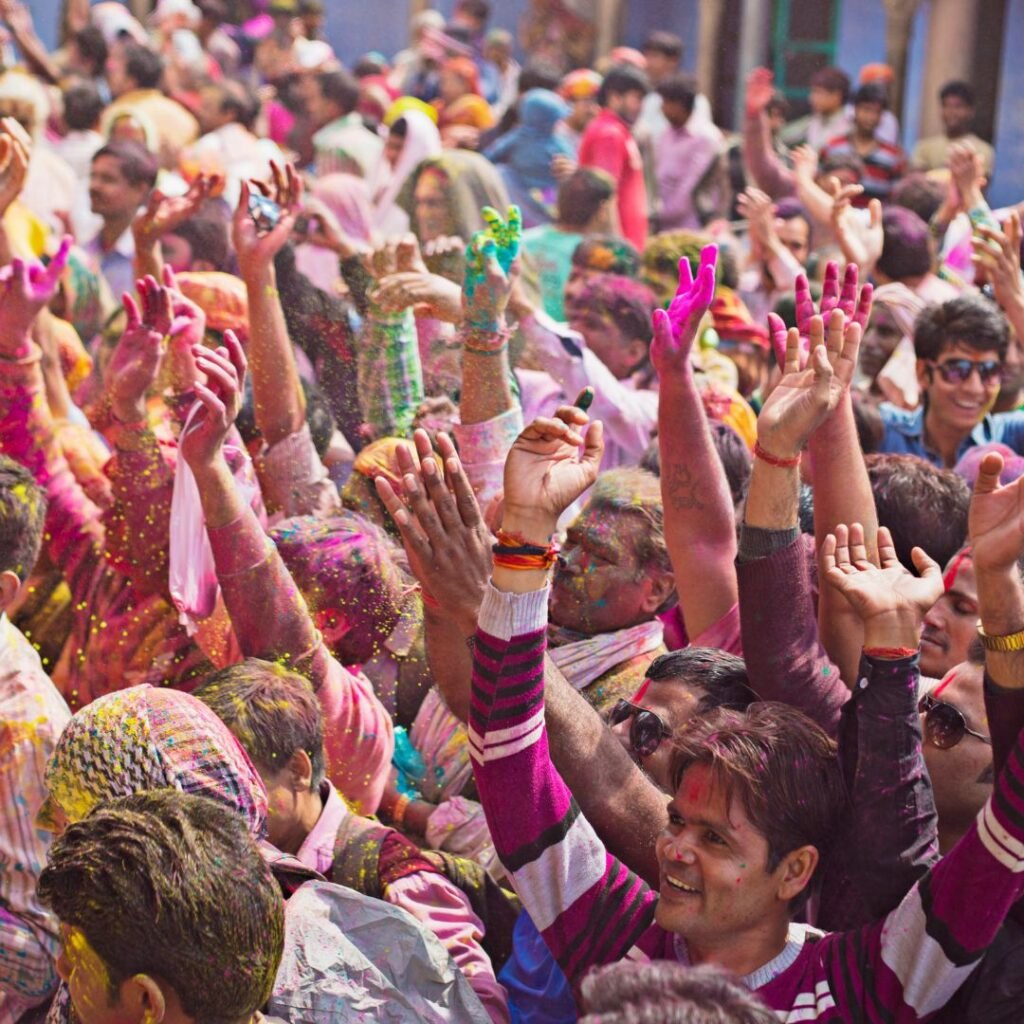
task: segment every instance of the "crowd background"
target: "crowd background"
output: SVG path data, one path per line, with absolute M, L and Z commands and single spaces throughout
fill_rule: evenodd
M 987 73 L 943 78 L 920 97 L 910 44 L 846 68 L 816 58 L 803 86 L 752 59 L 758 32 L 742 25 L 744 75 L 730 86 L 696 42 L 657 26 L 633 46 L 617 45 L 611 10 L 557 0 L 531 4 L 514 36 L 483 0 L 416 12 L 401 50 L 336 39 L 319 0 L 163 0 L 143 13 L 113 1 L 65 4 L 55 40 L 42 6 L 0 3 L 0 1021 L 238 1024 L 347 1019 L 421 1021 L 1017 1021 L 1024 992 L 1024 700 L 1024 239 L 1021 197 L 1000 169 L 1020 144 Z M 916 17 L 913 3 L 888 5 L 890 36 Z M 731 32 L 705 3 L 694 35 Z M 373 38 L 373 12 L 360 11 L 361 38 Z M 1021 4 L 999 5 L 1011 27 Z

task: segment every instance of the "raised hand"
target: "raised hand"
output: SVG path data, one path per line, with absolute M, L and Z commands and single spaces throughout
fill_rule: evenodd
M 880 566 L 873 565 L 868 556 L 863 527 L 855 523 L 848 527 L 841 525 L 825 539 L 821 551 L 824 579 L 845 597 L 863 622 L 865 629 L 864 647 L 916 648 L 919 643 L 921 626 L 924 616 L 943 593 L 943 583 L 940 566 L 919 547 L 913 548 L 912 559 L 920 575 L 914 576 L 898 560 L 890 532 L 885 526 L 878 530 L 877 538 Z
M 184 295 L 171 268 L 165 265 L 163 269 L 163 283 L 170 296 L 172 312 L 172 321 L 168 333 L 169 341 L 167 364 L 169 386 L 177 393 L 189 390 L 202 376 L 196 367 L 194 349 L 203 342 L 206 326 L 206 314 L 198 305 Z
M 416 430 L 413 437 L 417 459 L 408 447 L 398 448 L 398 461 L 403 473 L 403 495 L 399 495 L 385 478 L 379 476 L 375 481 L 378 494 L 399 529 L 409 560 L 410 568 L 422 587 L 428 607 L 433 602 L 458 621 L 466 634 L 473 630 L 492 566 L 491 547 L 493 542 L 454 446 L 447 434 L 438 434 L 438 441 L 444 472 L 424 430 Z
M 524 429 L 513 445 L 506 460 L 504 475 L 504 524 L 506 529 L 521 533 L 532 543 L 548 543 L 560 516 L 596 479 L 604 449 L 601 421 L 590 422 L 586 413 L 576 406 L 561 406 L 553 417 L 539 417 Z
M 124 423 L 135 423 L 145 419 L 147 393 L 155 386 L 165 353 L 168 334 L 171 326 L 172 307 L 169 289 L 160 286 L 151 276 L 137 281 L 136 286 L 139 296 L 138 304 L 129 292 L 122 295 L 126 316 L 126 327 L 113 353 L 105 375 L 109 402 L 115 418 Z
M 827 331 L 821 316 L 812 316 L 809 323 L 810 358 L 805 362 L 801 357 L 801 340 L 797 328 L 787 331 L 783 363 L 783 376 L 760 412 L 757 423 L 758 441 L 765 451 L 780 459 L 790 459 L 799 455 L 813 432 L 834 410 L 852 380 L 860 344 L 861 326 L 856 320 L 847 321 L 842 311 L 837 308 L 830 314 Z
M 994 451 L 986 455 L 982 461 L 971 501 L 968 522 L 968 534 L 972 559 L 979 569 L 997 571 L 1014 568 L 1024 552 L 1024 476 L 1005 486 L 1000 485 L 999 478 L 1004 466 L 1003 457 Z
M 495 334 L 501 330 L 515 279 L 518 275 L 520 266 L 517 256 L 509 263 L 507 257 L 511 252 L 519 253 L 518 235 L 506 245 L 499 244 L 488 231 L 476 232 L 467 251 L 467 267 L 462 293 L 462 300 L 465 324 L 472 330 Z
M 686 371 L 697 329 L 713 298 L 718 251 L 716 246 L 708 245 L 702 249 L 697 277 L 693 278 L 689 261 L 683 257 L 679 263 L 679 283 L 676 294 L 667 310 L 656 309 L 652 318 L 654 333 L 651 349 L 651 360 L 660 375 Z
M 948 161 L 952 183 L 959 194 L 963 207 L 969 210 L 980 203 L 983 199 L 982 191 L 987 183 L 983 168 L 981 156 L 969 141 L 954 142 L 950 147 Z
M 818 152 L 811 146 L 805 144 L 795 148 L 792 153 L 794 174 L 797 178 L 807 182 L 813 182 L 817 176 L 819 165 Z
M 395 312 L 412 307 L 417 317 L 426 317 L 456 324 L 463 322 L 462 292 L 457 284 L 442 276 L 425 271 L 421 272 L 395 272 L 384 277 L 373 294 L 373 302 L 383 310 Z
M 9 131 L 8 122 L 17 123 L 10 118 L 4 118 L 0 123 L 0 128 L 3 132 L 0 136 L 0 215 L 3 215 L 23 190 L 28 171 L 30 155 L 30 145 L 26 145 L 19 136 Z
M 247 362 L 241 345 L 233 331 L 227 330 L 224 335 L 224 350 L 212 350 L 198 345 L 195 350 L 196 366 L 206 377 L 206 384 L 197 382 L 194 387 L 197 400 L 202 405 L 191 418 L 179 441 L 180 452 L 194 472 L 212 466 L 221 456 L 222 445 L 242 406 L 244 384 Z
M 1022 228 L 1019 214 L 1015 209 L 1006 221 L 1003 232 L 982 224 L 976 227 L 972 242 L 974 252 L 971 258 L 975 266 L 984 268 L 993 287 L 996 300 L 1004 310 L 1024 308 L 1024 282 L 1021 277 L 1021 262 L 1020 255 Z
M 152 190 L 146 204 L 132 221 L 132 231 L 137 249 L 142 249 L 154 245 L 166 234 L 173 231 L 196 214 L 206 200 L 219 194 L 223 187 L 224 179 L 222 175 L 199 174 L 183 196 L 167 196 L 158 189 Z
M 307 218 L 305 232 L 297 236 L 297 241 L 328 249 L 338 254 L 342 259 L 365 253 L 369 248 L 366 243 L 354 241 L 344 230 L 339 220 L 326 204 L 314 197 L 309 197 L 304 200 L 303 212 Z
M 737 196 L 737 207 L 740 214 L 748 223 L 748 233 L 751 243 L 753 259 L 764 260 L 770 255 L 777 242 L 774 225 L 774 205 L 770 197 L 759 189 L 750 187 Z
M 745 99 L 747 116 L 752 117 L 762 113 L 770 101 L 774 93 L 774 81 L 772 71 L 765 67 L 757 67 L 752 70 L 747 77 Z
M 468 306 L 473 305 L 478 287 L 491 284 L 494 269 L 490 264 L 492 257 L 505 275 L 509 275 L 519 255 L 522 235 L 521 209 L 513 205 L 508 208 L 507 223 L 491 206 L 484 207 L 481 212 L 487 228 L 474 236 L 466 250 L 466 267 L 463 290 Z
M 14 259 L 11 265 L 0 270 L 0 356 L 7 358 L 21 358 L 28 354 L 30 347 L 29 333 L 33 323 L 40 310 L 50 302 L 56 293 L 61 276 L 66 266 L 72 242 L 71 237 L 66 236 L 57 252 L 46 266 L 36 261 L 28 261 L 18 258 Z
M 864 192 L 861 185 L 848 185 L 838 189 L 834 197 L 831 218 L 834 231 L 848 265 L 873 269 L 881 255 L 884 239 L 881 202 L 876 199 L 869 200 L 869 222 L 865 227 L 854 214 L 851 204 L 852 200 Z
M 242 277 L 246 278 L 266 272 L 272 265 L 274 257 L 291 236 L 300 207 L 303 189 L 302 180 L 292 164 L 283 167 L 271 162 L 273 180 L 271 185 L 257 182 L 243 182 L 240 199 L 232 220 L 232 239 L 237 256 Z M 250 198 L 255 192 L 275 202 L 281 212 L 277 223 L 268 231 L 262 232 L 250 214 Z

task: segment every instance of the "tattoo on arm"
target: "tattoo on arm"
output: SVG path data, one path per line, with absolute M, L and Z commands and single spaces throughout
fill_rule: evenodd
M 674 509 L 681 510 L 689 509 L 704 510 L 704 503 L 701 499 L 700 494 L 701 488 L 700 481 L 696 479 L 688 466 L 673 465 L 665 484 L 670 503 Z

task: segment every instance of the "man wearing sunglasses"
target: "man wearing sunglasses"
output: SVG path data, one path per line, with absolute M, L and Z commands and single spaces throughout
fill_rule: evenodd
M 923 397 L 922 405 L 910 412 L 884 402 L 880 408 L 885 431 L 879 451 L 917 455 L 941 467 L 951 468 L 971 446 L 999 441 L 1019 453 L 1024 452 L 1024 412 L 990 413 L 998 395 L 1009 341 L 1008 324 L 999 307 L 980 295 L 965 295 L 924 309 L 915 321 L 914 338 L 918 378 Z

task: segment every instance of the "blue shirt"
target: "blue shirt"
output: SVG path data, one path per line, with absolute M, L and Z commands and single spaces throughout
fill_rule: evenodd
M 879 410 L 885 430 L 879 451 L 883 453 L 909 454 L 918 456 L 941 468 L 945 466 L 940 455 L 926 446 L 924 439 L 924 419 L 926 408 L 924 404 L 912 411 L 903 410 L 889 403 L 882 403 Z M 961 444 L 956 457 L 957 462 L 971 447 L 995 442 L 1004 444 L 1019 454 L 1024 454 L 1024 410 L 986 415 Z

